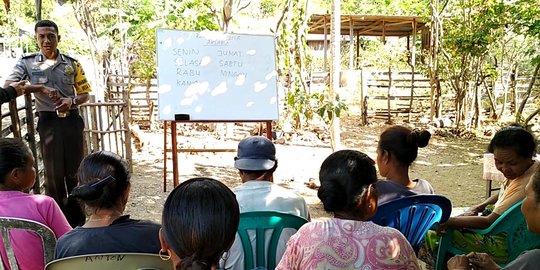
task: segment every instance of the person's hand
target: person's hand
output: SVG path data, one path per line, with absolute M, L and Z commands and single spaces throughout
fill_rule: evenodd
M 60 98 L 60 95 L 58 90 L 47 86 L 43 86 L 42 90 L 42 94 L 43 93 L 49 96 L 49 97 L 53 102 L 57 103 Z
M 466 210 L 464 213 L 460 214 L 460 216 L 476 216 L 483 211 L 483 208 L 477 205 L 478 206 L 474 206 Z
M 485 253 L 480 253 L 472 252 L 467 255 L 470 264 L 471 264 L 474 269 L 481 270 L 496 270 L 501 269 L 493 260 L 489 255 Z
M 446 232 L 448 228 L 448 224 L 447 223 L 443 223 L 438 225 L 436 231 L 437 235 L 441 236 L 445 234 L 446 234 Z
M 17 97 L 25 93 L 25 86 L 27 82 L 26 80 L 21 80 L 23 81 L 13 82 L 8 85 L 12 87 L 16 90 Z
M 453 257 L 447 262 L 447 266 L 448 270 L 470 270 L 471 268 L 470 266 L 468 257 L 464 255 L 457 255 Z
M 55 109 L 56 110 L 60 112 L 65 112 L 70 110 L 72 103 L 72 99 L 70 98 L 59 98 L 55 103 L 56 106 Z

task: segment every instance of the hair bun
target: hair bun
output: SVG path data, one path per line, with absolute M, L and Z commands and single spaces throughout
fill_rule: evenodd
M 211 268 L 211 264 L 206 263 L 208 262 L 198 260 L 193 258 L 193 256 L 189 256 L 180 260 L 180 262 L 177 268 L 177 269 L 184 270 L 190 269 L 191 270 L 210 270 Z
M 431 137 L 431 133 L 429 131 L 425 130 L 420 130 L 422 131 L 415 131 L 417 134 L 418 139 L 417 142 L 418 147 L 422 148 L 427 146 L 428 143 Z
M 78 186 L 72 190 L 70 196 L 81 199 L 87 201 L 96 200 L 101 196 L 103 192 L 105 187 L 117 179 L 110 175 L 95 182 Z
M 85 185 L 81 185 L 74 188 L 71 192 L 69 196 L 75 198 L 80 199 L 84 201 L 90 201 L 98 199 L 101 195 L 103 190 L 98 187 L 86 184 Z
M 330 179 L 322 183 L 318 191 L 318 197 L 322 200 L 325 211 L 334 211 L 332 212 L 343 210 L 343 206 L 347 206 L 347 195 L 346 191 L 343 186 L 337 183 L 337 181 L 333 181 Z
M 407 134 L 406 139 L 406 145 L 409 145 L 406 147 L 417 147 L 418 145 L 418 137 L 419 135 L 417 130 L 414 130 Z

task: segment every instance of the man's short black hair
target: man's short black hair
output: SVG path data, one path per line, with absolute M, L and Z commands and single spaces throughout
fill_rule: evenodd
M 35 29 L 34 27 L 35 32 L 37 32 L 37 28 L 40 27 L 53 27 L 58 35 L 59 32 L 58 27 L 56 23 L 50 20 L 39 20 L 35 25 Z

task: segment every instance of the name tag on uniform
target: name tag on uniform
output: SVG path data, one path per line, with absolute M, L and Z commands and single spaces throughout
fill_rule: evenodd
M 33 76 L 43 76 L 46 74 L 42 71 L 32 71 L 31 74 Z

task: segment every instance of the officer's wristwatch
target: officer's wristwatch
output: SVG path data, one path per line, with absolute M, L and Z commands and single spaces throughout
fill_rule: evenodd
M 73 97 L 72 100 L 72 106 L 74 105 L 78 105 L 76 103 L 76 97 Z

